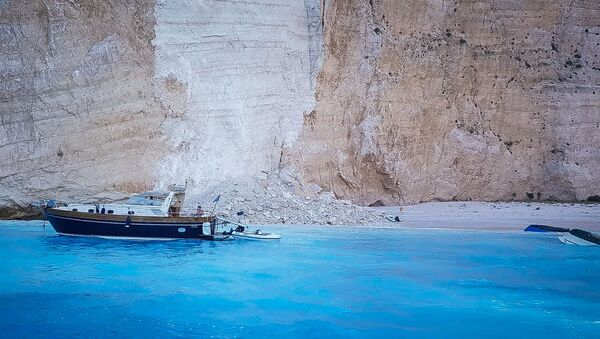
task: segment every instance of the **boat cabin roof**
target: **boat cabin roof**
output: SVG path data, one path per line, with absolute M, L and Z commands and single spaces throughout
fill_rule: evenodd
M 136 194 L 133 196 L 150 197 L 164 199 L 166 199 L 170 193 L 171 192 L 163 191 L 148 191 L 150 192 L 145 192 L 137 194 Z
M 169 196 L 170 192 L 165 192 L 156 191 L 152 192 L 146 192 L 134 195 L 125 202 L 126 205 L 135 205 L 156 206 L 161 206 L 166 198 Z

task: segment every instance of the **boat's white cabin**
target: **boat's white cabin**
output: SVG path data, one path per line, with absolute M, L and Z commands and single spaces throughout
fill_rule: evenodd
M 166 192 L 158 191 L 146 192 L 134 195 L 122 204 L 70 204 L 65 207 L 59 207 L 59 209 L 79 212 L 122 215 L 155 216 L 180 216 L 182 207 L 185 197 L 185 192 L 177 191 Z

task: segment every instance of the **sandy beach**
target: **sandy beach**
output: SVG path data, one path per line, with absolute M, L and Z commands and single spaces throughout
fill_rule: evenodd
M 386 222 L 385 226 L 415 228 L 467 229 L 472 230 L 521 230 L 529 224 L 542 224 L 570 228 L 579 228 L 595 232 L 600 232 L 600 204 L 568 203 L 535 203 L 513 202 L 432 202 L 406 206 L 388 206 L 374 208 L 387 214 L 400 217 L 400 222 Z

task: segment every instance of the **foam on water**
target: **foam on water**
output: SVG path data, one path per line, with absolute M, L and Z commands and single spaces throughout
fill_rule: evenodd
M 600 249 L 562 245 L 554 235 L 517 233 L 310 227 L 267 227 L 283 235 L 282 241 L 264 242 L 238 240 L 226 242 L 179 241 L 151 242 L 59 237 L 48 226 L 44 237 L 40 222 L 0 222 L 0 333 L 1 337 L 128 336 L 149 337 L 172 336 L 261 337 L 366 337 L 378 335 L 388 337 L 561 337 L 584 338 L 600 334 Z

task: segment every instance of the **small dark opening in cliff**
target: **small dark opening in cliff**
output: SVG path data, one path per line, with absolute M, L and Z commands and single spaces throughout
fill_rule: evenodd
M 529 200 L 530 198 L 530 200 L 534 199 L 534 194 L 533 192 L 529 193 L 531 192 L 526 192 L 526 194 Z
M 600 202 L 600 195 L 591 195 L 593 196 L 589 196 L 587 199 L 588 202 Z
M 370 207 L 380 207 L 385 206 L 385 203 L 381 200 L 377 200 L 373 202 L 368 205 Z
M 375 33 L 379 35 L 380 33 L 381 35 L 381 31 L 380 28 L 376 27 L 374 30 Z

